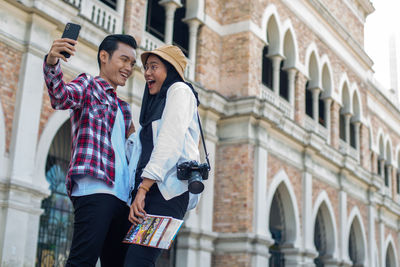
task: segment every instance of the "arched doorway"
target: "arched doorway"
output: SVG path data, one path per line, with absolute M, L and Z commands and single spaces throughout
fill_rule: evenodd
M 271 210 L 269 218 L 269 229 L 271 233 L 274 243 L 269 249 L 270 256 L 269 261 L 269 267 L 275 267 L 284 266 L 284 255 L 281 250 L 281 246 L 282 246 L 285 240 L 285 217 L 283 205 L 280 193 L 281 192 L 277 191 L 274 196 L 272 202 L 270 211 Z
M 335 253 L 336 242 L 336 238 L 334 222 L 334 217 L 331 206 L 329 202 L 323 201 L 318 209 L 318 212 L 315 219 L 314 230 L 314 244 L 317 251 L 318 255 L 314 260 L 314 262 L 317 267 L 321 267 L 326 265 L 331 264 L 335 261 L 334 257 Z
M 387 248 L 385 259 L 385 267 L 396 267 L 396 261 L 394 251 L 392 244 L 389 244 L 389 246 Z
M 71 130 L 70 120 L 68 120 L 61 126 L 53 140 L 48 153 L 45 170 L 46 179 L 49 183 L 51 192 L 50 196 L 42 201 L 41 207 L 44 211 L 40 218 L 39 234 L 38 238 L 36 262 L 36 267 L 64 266 L 68 255 L 72 238 L 73 228 L 73 207 L 67 195 L 65 185 L 65 178 L 70 158 Z
M 348 247 L 348 251 L 349 257 L 352 263 L 352 266 L 356 267 L 360 267 L 364 266 L 364 243 L 362 239 L 362 233 L 360 225 L 358 221 L 359 220 L 354 220 L 351 226 L 349 236 Z
M 315 266 L 318 267 L 322 267 L 324 266 L 323 261 L 323 259 L 327 252 L 327 247 L 326 232 L 324 220 L 321 210 L 320 210 L 317 215 L 314 228 L 314 244 L 318 252 L 318 257 L 314 259 Z

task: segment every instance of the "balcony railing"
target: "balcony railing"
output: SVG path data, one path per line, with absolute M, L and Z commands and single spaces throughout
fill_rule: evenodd
M 97 0 L 62 0 L 78 8 L 79 10 L 79 14 L 92 22 L 103 29 L 111 33 L 121 32 L 122 28 L 122 16 L 115 10 L 101 2 Z
M 275 102 L 276 96 L 274 92 L 275 91 L 273 91 L 267 87 L 263 85 L 261 89 L 261 99 L 265 99 L 268 102 L 274 105 L 275 105 Z
M 155 49 L 161 46 L 166 44 L 151 34 L 147 32 L 144 32 L 141 42 L 140 47 L 142 49 L 145 51 L 150 51 Z M 188 58 L 186 58 L 187 60 L 187 65 L 184 73 L 185 77 L 191 80 L 193 80 L 194 79 L 195 67 L 192 61 Z

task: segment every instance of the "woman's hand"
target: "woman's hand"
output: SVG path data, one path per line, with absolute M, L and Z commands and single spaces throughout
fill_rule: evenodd
M 139 187 L 135 198 L 130 208 L 129 218 L 129 221 L 135 225 L 142 223 L 145 218 L 146 214 L 145 209 L 144 211 L 145 203 L 146 191 L 142 188 Z

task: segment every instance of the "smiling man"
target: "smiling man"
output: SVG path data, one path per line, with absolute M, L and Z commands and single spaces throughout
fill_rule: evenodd
M 60 52 L 66 52 L 73 56 L 77 42 L 66 38 L 55 40 L 44 62 L 44 75 L 52 107 L 56 109 L 69 109 L 72 129 L 71 159 L 66 179 L 67 192 L 70 197 L 74 207 L 74 231 L 70 253 L 66 266 L 94 266 L 100 256 L 101 266 L 123 266 L 127 246 L 121 242 L 130 225 L 128 220 L 129 208 L 127 204 L 134 182 L 129 177 L 124 145 L 126 138 L 133 127 L 129 105 L 116 96 L 117 86 L 124 86 L 127 80 L 131 76 L 136 60 L 136 41 L 131 35 L 108 35 L 100 44 L 97 58 L 100 70 L 99 76 L 93 77 L 85 73 L 80 74 L 77 78 L 68 83 L 64 82 L 59 60 L 68 61 Z

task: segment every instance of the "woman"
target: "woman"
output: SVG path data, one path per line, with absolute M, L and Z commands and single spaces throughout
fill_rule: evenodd
M 146 82 L 140 115 L 140 127 L 137 132 L 129 138 L 131 156 L 130 161 L 130 169 L 131 175 L 135 175 L 135 189 L 133 193 L 134 200 L 131 206 L 129 220 L 136 225 L 148 214 L 163 215 L 183 219 L 186 211 L 196 206 L 198 199 L 198 195 L 189 194 L 187 181 L 178 180 L 176 172 L 176 164 L 193 160 L 199 161 L 199 153 L 198 146 L 200 134 L 197 115 L 197 94 L 191 85 L 184 82 L 184 70 L 186 66 L 186 58 L 177 46 L 167 45 L 142 54 L 141 58 L 144 68 L 144 75 Z M 133 244 L 129 247 L 124 265 L 128 267 L 136 266 L 140 267 L 155 266 L 155 262 L 161 253 L 161 249 L 152 248 Z

